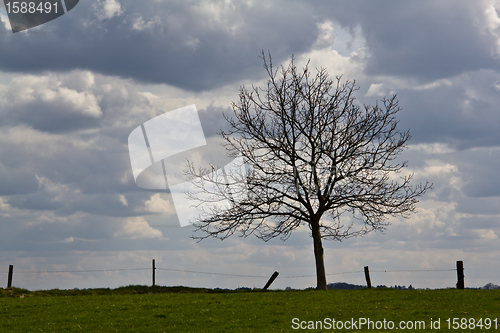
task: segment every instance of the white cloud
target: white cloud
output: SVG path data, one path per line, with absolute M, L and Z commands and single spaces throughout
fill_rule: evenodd
M 10 22 L 7 16 L 4 15 L 0 13 L 0 20 L 4 25 L 6 30 L 11 31 L 11 27 Z
M 331 47 L 334 45 L 337 36 L 336 35 L 334 30 L 334 26 L 333 22 L 329 21 L 323 21 L 325 22 L 317 23 L 317 25 L 319 32 L 317 39 L 314 45 L 315 48 L 321 49 Z
M 110 19 L 116 16 L 119 16 L 123 14 L 122 6 L 118 0 L 106 0 L 102 1 L 100 0 L 95 4 L 94 5 L 94 9 L 99 20 Z
M 409 148 L 411 150 L 419 151 L 424 153 L 428 155 L 432 154 L 432 155 L 436 154 L 439 155 L 451 153 L 455 152 L 456 150 L 452 148 L 447 144 L 441 143 L 424 143 L 422 144 L 410 145 Z
M 5 201 L 1 196 L 0 199 L 0 216 L 5 217 L 9 217 L 13 216 L 11 214 L 15 209 L 12 207 L 7 203 Z
M 359 50 L 359 54 L 354 52 L 349 56 L 344 56 L 335 50 L 329 48 L 318 49 L 314 49 L 308 53 L 304 53 L 297 57 L 297 66 L 300 67 L 304 66 L 309 59 L 310 63 L 309 67 L 313 74 L 315 74 L 315 68 L 326 68 L 331 78 L 342 75 L 344 80 L 352 80 L 354 79 L 359 80 L 364 78 L 363 70 L 365 61 L 365 55 L 363 54 L 363 50 Z
M 146 22 L 141 15 L 133 20 L 132 27 L 133 30 L 141 31 L 153 29 L 153 28 L 158 26 L 162 26 L 162 22 L 160 17 L 158 16 L 154 16 L 153 18 Z
M 497 1 L 487 1 L 488 4 L 484 10 L 484 17 L 480 25 L 484 31 L 486 31 L 492 36 L 496 39 L 496 43 L 495 47 L 493 51 L 494 56 L 498 57 L 500 54 L 500 28 L 499 30 L 500 22 L 500 18 L 498 15 L 498 11 L 497 7 L 500 7 L 500 3 Z
M 457 174 L 458 170 L 457 166 L 449 163 L 444 162 L 440 160 L 430 160 L 426 161 L 427 165 L 422 169 L 416 172 L 416 176 L 426 178 L 437 175 L 452 174 Z
M 500 19 L 496 10 L 495 6 L 491 5 L 485 10 L 486 23 L 489 30 L 493 32 L 494 31 L 500 26 Z
M 142 238 L 163 238 L 162 232 L 158 230 L 151 227 L 146 220 L 142 217 L 133 217 L 125 219 L 120 228 L 114 233 L 114 237 L 135 239 Z
M 126 195 L 120 194 L 119 193 L 119 198 L 120 202 L 125 206 L 128 206 L 128 202 L 125 196 Z
M 343 80 L 353 80 L 360 81 L 366 78 L 364 71 L 367 60 L 369 56 L 365 40 L 360 27 L 350 30 L 344 29 L 338 24 L 329 20 L 317 23 L 318 33 L 317 38 L 315 43 L 309 52 L 305 52 L 296 56 L 296 65 L 300 68 L 310 61 L 309 67 L 313 74 L 315 74 L 315 69 L 325 68 L 332 79 L 338 76 L 342 76 Z
M 408 219 L 396 218 L 398 219 L 391 219 L 391 225 L 388 229 L 391 234 L 391 238 L 406 241 L 408 245 L 413 244 L 419 241 L 438 242 L 447 234 L 447 228 L 451 228 L 455 225 L 452 221 L 456 220 L 458 216 L 455 202 L 446 202 L 430 200 L 423 200 L 417 204 L 417 212 Z
M 191 8 L 192 10 L 198 14 L 201 20 L 209 26 L 225 30 L 229 35 L 235 35 L 240 31 L 244 24 L 245 18 L 242 16 L 241 11 L 237 10 L 232 1 L 201 1 Z
M 383 89 L 383 85 L 382 83 L 374 84 L 376 83 L 372 84 L 371 84 L 365 96 L 367 97 L 378 96 L 385 96 L 386 94 Z
M 432 82 L 425 84 L 421 85 L 417 84 L 412 84 L 408 85 L 409 90 L 410 89 L 421 90 L 425 90 L 439 87 L 443 85 L 450 86 L 453 84 L 452 80 L 448 79 L 439 79 Z
M 488 229 L 475 229 L 477 230 L 473 230 L 473 232 L 475 235 L 477 237 L 481 239 L 488 240 L 493 240 L 498 239 L 498 237 L 495 233 L 494 230 Z
M 68 113 L 77 114 L 93 118 L 98 118 L 102 116 L 102 112 L 96 98 L 91 92 L 85 91 L 79 91 L 65 87 L 59 79 L 52 75 L 46 76 L 22 75 L 14 77 L 8 87 L 6 94 L 7 107 L 13 109 L 22 109 L 30 105 L 51 105 Z M 84 73 L 86 84 L 91 85 L 94 78 L 87 73 Z
M 170 214 L 175 212 L 170 202 L 170 201 L 165 198 L 161 198 L 167 195 L 163 194 L 157 193 L 153 195 L 152 195 L 150 199 L 151 200 L 146 201 L 145 204 L 149 212 L 156 213 Z
M 65 73 L 61 75 L 58 75 L 59 85 L 78 91 L 90 91 L 94 86 L 96 82 L 96 78 L 95 74 L 90 71 L 73 71 L 75 72 Z
M 68 185 L 54 182 L 48 178 L 43 176 L 35 175 L 39 183 L 39 188 L 43 191 L 50 195 L 54 201 L 61 201 L 71 192 L 78 193 L 78 190 L 74 191 L 70 189 Z

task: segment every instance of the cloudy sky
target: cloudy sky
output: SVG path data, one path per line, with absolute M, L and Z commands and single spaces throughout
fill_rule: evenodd
M 13 34 L 3 5 L 0 10 L 0 286 L 7 283 L 8 264 L 14 264 L 14 285 L 30 289 L 105 287 L 152 283 L 150 270 L 130 270 L 150 267 L 152 258 L 156 258 L 158 284 L 203 287 L 262 287 L 275 270 L 281 274 L 272 287 L 304 288 L 316 285 L 312 240 L 306 231 L 296 231 L 287 242 L 276 240 L 265 243 L 254 237 L 194 242 L 192 227 L 181 228 L 169 191 L 141 189 L 134 181 L 127 143 L 129 134 L 141 124 L 163 113 L 195 103 L 207 142 L 217 147 L 217 131 L 227 125 L 220 113 L 229 111 L 241 85 L 263 84 L 266 77 L 259 56 L 261 50 L 271 51 L 275 63 L 286 63 L 293 53 L 300 65 L 310 59 L 312 67 L 326 67 L 330 75 L 357 80 L 357 102 L 373 104 L 387 95 L 397 93 L 401 108 L 400 127 L 411 131 L 410 148 L 403 154 L 417 182 L 434 182 L 434 190 L 425 195 L 417 206 L 418 212 L 408 220 L 392 218 L 388 231 L 346 241 L 324 243 L 328 282 L 364 283 L 364 273 L 334 275 L 369 268 L 373 270 L 453 270 L 456 260 L 464 260 L 466 286 L 477 287 L 492 282 L 499 285 L 500 218 L 500 131 L 500 1 L 301 1 L 232 1 L 82 0 L 70 13 L 39 27 Z M 372 283 L 436 288 L 456 286 L 456 271 L 428 272 L 372 272 Z M 129 269 L 125 271 L 40 273 L 26 273 L 30 271 L 71 271 Z M 211 275 L 184 271 L 211 272 L 230 275 Z M 230 274 L 261 276 L 245 277 Z

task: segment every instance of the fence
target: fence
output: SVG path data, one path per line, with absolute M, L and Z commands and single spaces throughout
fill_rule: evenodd
M 156 270 L 160 270 L 198 274 L 203 274 L 240 277 L 263 278 L 269 278 L 265 276 L 222 273 L 197 271 L 178 269 L 160 268 L 156 267 L 155 259 L 152 259 L 152 268 L 110 269 L 84 270 L 69 270 L 63 271 L 59 270 L 49 271 L 20 271 L 16 274 L 29 274 L 52 273 L 74 273 L 97 272 L 127 271 L 148 270 L 152 270 L 152 286 L 156 286 Z M 456 269 L 454 269 L 416 270 L 418 269 L 404 270 L 372 270 L 371 272 L 385 273 L 394 272 L 427 272 L 450 271 L 457 271 L 457 289 L 465 289 L 464 276 L 464 270 L 463 261 L 456 261 Z M 368 289 L 372 288 L 369 267 L 365 265 L 364 270 L 326 274 L 327 276 L 349 274 L 364 273 Z M 13 279 L 14 271 L 13 265 L 9 265 L 7 288 L 11 288 Z M 262 290 L 266 290 L 279 275 L 278 271 L 275 271 Z M 301 275 L 299 276 L 281 276 L 280 278 L 284 279 L 309 277 L 313 277 L 317 275 Z M 0 272 L 2 274 L 6 272 Z

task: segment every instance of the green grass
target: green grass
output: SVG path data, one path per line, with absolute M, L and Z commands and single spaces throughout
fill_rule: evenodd
M 98 289 L 74 291 L 31 291 L 13 288 L 8 290 L 0 289 L 0 332 L 198 332 L 289 332 L 304 331 L 292 329 L 292 318 L 298 318 L 302 321 L 321 321 L 326 318 L 344 321 L 363 317 L 374 321 L 386 319 L 394 321 L 398 325 L 399 321 L 426 321 L 426 332 L 448 331 L 446 318 L 496 318 L 500 319 L 500 290 L 406 290 L 380 289 L 347 291 L 341 290 L 331 290 L 324 292 L 313 290 L 260 292 L 256 290 L 229 292 L 181 287 L 158 287 L 130 286 L 116 289 Z M 441 330 L 432 330 L 429 325 L 431 319 L 441 319 Z M 497 330 L 464 330 L 460 329 L 451 331 L 500 331 L 500 324 Z M 331 330 L 305 330 L 311 332 L 335 331 Z M 349 332 L 366 331 L 366 330 L 350 330 Z M 401 332 L 395 328 L 392 332 Z

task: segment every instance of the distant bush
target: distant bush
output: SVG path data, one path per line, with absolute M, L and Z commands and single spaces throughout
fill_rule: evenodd
M 351 284 L 343 282 L 337 282 L 335 283 L 331 283 L 327 285 L 327 289 L 332 289 L 349 290 L 353 290 L 362 289 L 366 288 L 366 286 L 358 285 Z

